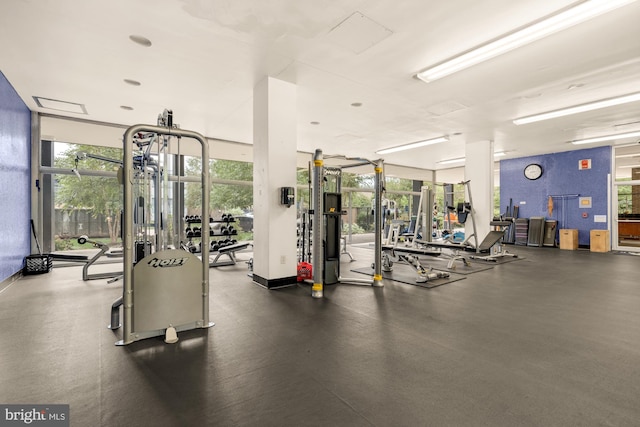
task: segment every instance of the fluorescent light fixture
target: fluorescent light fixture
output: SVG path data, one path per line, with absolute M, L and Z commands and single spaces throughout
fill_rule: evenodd
M 620 155 L 616 155 L 615 158 L 625 158 L 640 157 L 640 153 L 636 153 L 632 154 L 628 154 Z
M 627 165 L 619 166 L 617 167 L 621 169 L 624 168 L 640 168 L 640 164 L 637 164 L 633 165 Z
M 384 149 L 376 151 L 377 154 L 387 154 L 407 150 L 425 146 L 434 144 L 448 141 L 449 139 L 444 136 L 439 137 L 427 140 L 412 143 L 394 147 Z
M 640 137 L 640 131 L 634 131 L 636 132 L 631 132 L 612 135 L 591 138 L 571 141 L 571 143 L 577 145 L 602 142 L 610 141 L 627 138 Z
M 418 73 L 417 77 L 426 82 L 432 81 L 465 69 L 482 62 L 523 46 L 617 8 L 633 2 L 634 0 L 589 0 L 578 3 L 575 7 L 561 10 L 554 14 L 479 47 L 435 66 Z
M 460 157 L 462 158 L 458 158 L 443 160 L 436 163 L 443 164 L 451 164 L 465 161 L 465 157 Z
M 466 159 L 466 157 L 462 157 L 460 158 L 456 158 L 439 161 L 436 163 L 441 164 L 451 164 L 460 162 L 464 162 Z M 501 157 L 506 155 L 507 154 L 503 151 L 499 151 L 494 153 L 494 158 L 497 157 Z
M 580 113 L 628 103 L 640 101 L 640 92 L 613 98 L 606 99 L 567 108 L 525 117 L 513 120 L 514 124 L 519 125 L 531 123 L 544 120 Z

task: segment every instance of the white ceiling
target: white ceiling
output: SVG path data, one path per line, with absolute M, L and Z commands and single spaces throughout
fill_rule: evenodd
M 116 124 L 155 123 L 158 114 L 168 107 L 182 128 L 197 131 L 211 138 L 243 143 L 238 149 L 247 151 L 252 140 L 252 91 L 257 82 L 269 75 L 298 85 L 298 151 L 311 152 L 320 147 L 325 153 L 376 159 L 378 149 L 444 135 L 452 137 L 450 142 L 384 156 L 385 162 L 414 168 L 443 169 L 438 160 L 464 156 L 465 141 L 494 140 L 495 150 L 506 150 L 508 158 L 585 148 L 567 143 L 572 139 L 640 129 L 640 102 L 522 126 L 511 124 L 514 118 L 605 98 L 640 91 L 640 1 L 451 76 L 428 84 L 413 77 L 418 71 L 572 4 L 572 0 L 392 0 L 243 0 L 83 0 L 3 0 L 0 18 L 0 69 L 32 111 Z M 34 96 L 84 104 L 87 115 L 41 108 L 33 101 Z M 70 138 L 60 126 L 43 127 L 43 132 L 56 139 Z M 130 35 L 142 35 L 153 42 L 149 48 L 130 41 Z M 124 79 L 140 81 L 140 87 L 124 83 Z M 232 151 L 232 143 L 220 149 Z

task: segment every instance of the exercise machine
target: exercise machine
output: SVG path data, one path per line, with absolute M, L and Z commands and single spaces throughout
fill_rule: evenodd
M 381 272 L 382 248 L 382 205 L 383 183 L 383 160 L 373 161 L 362 159 L 352 159 L 340 156 L 348 160 L 355 160 L 357 163 L 335 168 L 325 168 L 322 150 L 316 149 L 313 158 L 313 184 L 312 199 L 313 203 L 312 253 L 313 278 L 312 293 L 312 298 L 322 298 L 324 294 L 324 285 L 340 283 L 362 284 L 377 287 L 383 287 Z M 373 165 L 375 174 L 374 205 L 375 242 L 374 252 L 375 256 L 373 277 L 369 279 L 351 278 L 344 277 L 340 275 L 341 235 L 341 217 L 342 213 L 341 184 L 341 173 L 343 168 L 354 167 L 364 165 Z M 323 183 L 328 182 L 332 180 L 333 187 L 331 192 L 323 191 Z
M 88 259 L 83 267 L 82 275 L 83 281 L 102 279 L 110 279 L 122 276 L 123 272 L 121 271 L 117 272 L 97 273 L 89 274 L 89 268 L 97 262 L 99 258 L 106 255 L 110 249 L 109 245 L 105 244 L 105 243 L 89 239 L 87 236 L 82 236 L 78 238 L 78 243 L 81 244 L 89 243 L 100 250 L 95 255 Z M 118 255 L 122 257 L 122 254 Z
M 142 339 L 164 335 L 166 343 L 172 343 L 178 340 L 177 332 L 199 328 L 208 328 L 214 325 L 209 319 L 209 264 L 204 261 L 209 259 L 209 233 L 202 233 L 201 252 L 202 259 L 187 251 L 173 248 L 168 237 L 169 177 L 166 167 L 169 163 L 170 144 L 172 139 L 188 138 L 199 142 L 201 147 L 201 200 L 202 218 L 208 218 L 209 194 L 209 158 L 208 143 L 204 136 L 196 132 L 180 129 L 173 125 L 173 112 L 166 110 L 159 116 L 157 125 L 138 124 L 129 127 L 123 135 L 124 159 L 122 172 L 124 197 L 123 230 L 123 295 L 112 304 L 110 329 L 119 329 L 119 308 L 122 307 L 122 338 L 116 345 L 127 345 Z M 144 245 L 144 257 L 135 262 L 134 255 L 134 244 L 137 240 L 150 241 L 153 245 Z M 134 159 L 134 147 L 136 163 L 125 159 Z

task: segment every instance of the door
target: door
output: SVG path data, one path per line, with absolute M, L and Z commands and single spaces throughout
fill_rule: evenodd
M 640 147 L 629 146 L 625 147 L 614 147 L 614 165 L 615 177 L 613 182 L 612 201 L 612 249 L 631 252 L 640 252 Z

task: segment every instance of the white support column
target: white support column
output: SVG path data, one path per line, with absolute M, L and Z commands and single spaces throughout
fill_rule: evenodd
M 479 245 L 491 229 L 490 222 L 493 218 L 494 173 L 493 172 L 494 163 L 493 154 L 493 141 L 487 140 L 474 142 L 467 142 L 465 148 L 465 155 L 466 159 L 465 170 L 465 181 L 470 179 L 470 187 L 473 201 L 473 205 L 478 243 Z M 471 222 L 465 223 L 465 236 L 472 234 Z
M 253 179 L 254 231 L 253 280 L 268 289 L 296 284 L 297 258 L 296 208 L 280 204 L 280 188 L 285 187 L 296 187 L 296 163 L 297 137 L 296 120 L 297 113 L 296 98 L 296 86 L 290 83 L 268 77 L 256 85 L 254 89 L 253 119 L 254 135 L 253 145 L 254 153 Z

